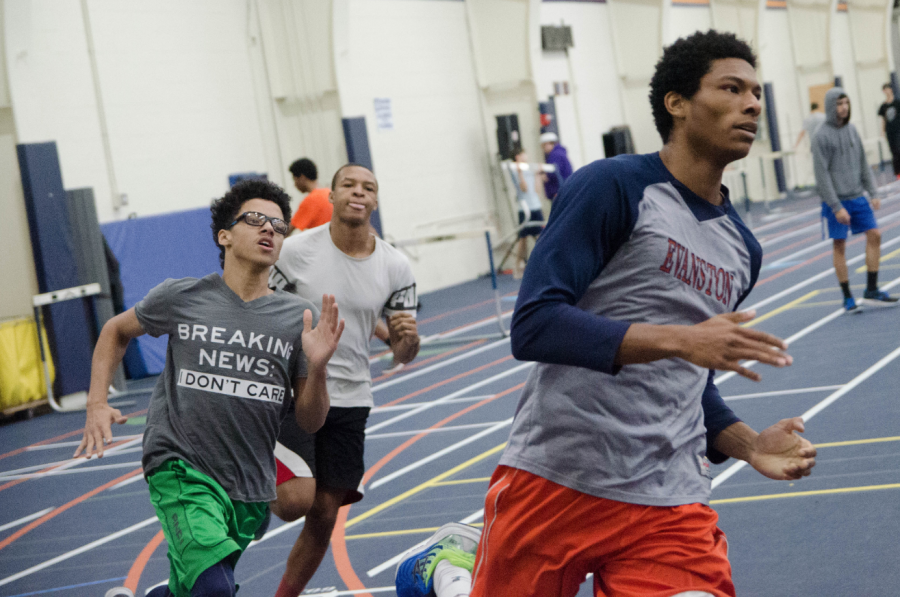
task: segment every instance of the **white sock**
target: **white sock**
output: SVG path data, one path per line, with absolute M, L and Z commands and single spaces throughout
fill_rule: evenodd
M 445 560 L 441 560 L 436 566 L 434 574 L 434 589 L 437 597 L 469 597 L 471 590 L 471 573 L 466 569 L 456 566 Z

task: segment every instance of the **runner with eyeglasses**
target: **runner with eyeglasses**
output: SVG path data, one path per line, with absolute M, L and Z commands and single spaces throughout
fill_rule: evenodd
M 298 427 L 313 433 L 323 424 L 329 407 L 325 367 L 336 348 L 344 327 L 334 296 L 322 296 L 321 316 L 310 301 L 268 287 L 269 272 L 280 253 L 290 214 L 289 198 L 280 187 L 266 181 L 252 180 L 239 183 L 211 206 L 213 238 L 219 249 L 224 275 L 211 274 L 203 278 L 167 279 L 134 307 L 110 320 L 103 328 L 94 353 L 84 437 L 74 455 L 100 456 L 112 438 L 111 424 L 128 420 L 107 404 L 107 389 L 131 339 L 147 333 L 155 337 L 169 334 L 166 363 L 152 394 L 143 445 L 143 467 L 153 504 L 167 540 L 170 575 L 168 586 L 154 587 L 149 596 L 235 595 L 234 566 L 268 515 L 268 503 L 275 498 L 276 467 L 273 452 L 282 419 L 291 412 Z

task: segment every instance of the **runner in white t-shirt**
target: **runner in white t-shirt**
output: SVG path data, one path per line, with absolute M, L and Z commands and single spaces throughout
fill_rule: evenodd
M 352 163 L 339 169 L 333 179 L 330 200 L 335 206 L 331 222 L 286 239 L 269 281 L 271 286 L 304 296 L 321 297 L 324 288 L 338 300 L 346 325 L 337 349 L 327 366 L 330 409 L 324 426 L 313 436 L 302 431 L 289 416 L 284 420 L 276 449 L 278 472 L 277 500 L 271 504 L 273 513 L 288 522 L 306 516 L 304 527 L 289 556 L 286 571 L 275 597 L 296 597 L 305 587 L 326 554 L 339 507 L 362 500 L 363 454 L 366 420 L 373 403 L 369 362 L 369 342 L 380 319 L 387 318 L 394 361 L 408 364 L 418 354 L 419 342 L 415 319 L 417 300 L 414 278 L 407 257 L 369 231 L 369 217 L 377 205 L 378 182 L 371 170 Z

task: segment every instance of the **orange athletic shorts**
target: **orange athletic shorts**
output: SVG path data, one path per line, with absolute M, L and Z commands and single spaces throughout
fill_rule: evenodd
M 595 497 L 557 484 L 529 472 L 500 465 L 494 473 L 485 503 L 484 526 L 476 557 L 471 597 L 570 597 L 576 595 L 587 574 L 593 573 L 595 597 L 671 597 L 684 593 L 693 597 L 708 594 L 718 597 L 735 597 L 725 535 L 717 526 L 718 516 L 710 507 L 700 504 L 666 507 L 636 505 Z

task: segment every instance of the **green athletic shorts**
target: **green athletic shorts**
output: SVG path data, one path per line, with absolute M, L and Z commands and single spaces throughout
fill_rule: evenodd
M 253 539 L 255 533 L 265 517 L 268 506 L 267 502 L 247 503 L 230 499 L 221 486 L 210 477 L 192 468 L 182 460 L 169 460 L 152 471 L 148 477 L 151 501 L 161 522 L 168 545 L 167 555 L 170 561 L 170 573 L 169 588 L 175 597 L 189 597 L 191 589 L 201 573 L 225 558 L 234 566 L 242 553 Z

